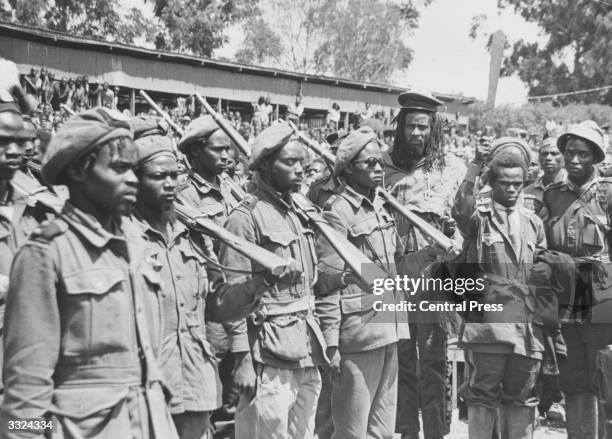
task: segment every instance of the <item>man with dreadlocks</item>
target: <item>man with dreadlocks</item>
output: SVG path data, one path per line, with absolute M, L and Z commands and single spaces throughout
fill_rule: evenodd
M 438 225 L 448 237 L 455 235 L 455 226 L 450 214 L 453 198 L 465 172 L 465 164 L 453 154 L 445 154 L 443 147 L 443 130 L 444 116 L 436 111 L 441 102 L 429 94 L 412 92 L 404 92 L 397 98 L 401 109 L 396 119 L 397 123 L 395 139 L 392 148 L 386 155 L 386 184 L 392 193 L 399 201 L 431 223 Z M 419 404 L 422 411 L 424 435 L 428 439 L 441 438 L 450 432 L 450 390 L 446 357 L 447 333 L 442 315 L 429 312 L 416 314 L 410 325 L 411 338 L 398 343 L 399 370 L 398 405 L 396 431 L 402 434 L 402 439 L 419 438 Z M 422 249 L 431 243 L 403 217 L 397 216 L 397 228 L 406 253 L 415 252 Z M 433 264 L 428 270 L 431 276 L 440 264 Z M 417 378 L 417 358 L 420 358 L 420 373 Z

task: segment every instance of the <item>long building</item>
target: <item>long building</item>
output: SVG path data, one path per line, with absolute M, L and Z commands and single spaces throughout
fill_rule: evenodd
M 87 76 L 91 83 L 107 83 L 120 87 L 123 105 L 133 111 L 143 111 L 145 103 L 136 92 L 140 89 L 146 90 L 153 98 L 170 106 L 177 96 L 189 96 L 197 92 L 224 110 L 239 110 L 247 113 L 260 96 L 269 96 L 281 116 L 298 92 L 302 92 L 306 120 L 322 120 L 334 101 L 340 105 L 343 119 L 348 120 L 348 115 L 364 110 L 366 101 L 376 108 L 386 110 L 396 107 L 398 94 L 408 89 L 325 76 L 301 74 L 276 69 L 236 63 L 103 41 L 87 39 L 41 29 L 0 22 L 0 55 L 15 62 L 21 74 L 28 74 L 31 68 L 45 66 L 58 79 L 62 77 Z M 436 93 L 435 96 L 445 103 L 447 112 L 457 116 L 465 116 L 474 98 Z

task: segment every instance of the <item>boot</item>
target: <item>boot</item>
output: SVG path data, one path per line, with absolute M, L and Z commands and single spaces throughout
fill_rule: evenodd
M 468 406 L 468 435 L 469 439 L 491 439 L 495 417 L 495 410 L 482 406 Z
M 535 407 L 522 406 L 512 404 L 508 404 L 503 406 L 501 413 L 504 418 L 505 434 L 502 432 L 502 438 L 513 439 L 533 439 L 535 415 Z
M 588 393 L 566 395 L 566 415 L 567 419 L 566 426 L 568 439 L 597 439 L 598 420 L 597 413 L 597 400 L 595 395 Z

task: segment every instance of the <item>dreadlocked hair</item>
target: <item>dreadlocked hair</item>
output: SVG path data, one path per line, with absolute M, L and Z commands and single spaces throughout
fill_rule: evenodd
M 424 170 L 428 172 L 434 169 L 443 170 L 446 165 L 445 161 L 444 142 L 444 126 L 447 122 L 446 117 L 441 113 L 432 113 L 430 121 L 430 131 L 429 138 L 424 149 Z M 410 167 L 413 163 L 414 158 L 410 152 L 406 150 L 407 141 L 404 129 L 407 114 L 416 112 L 411 109 L 401 109 L 395 119 L 396 123 L 396 133 L 391 154 L 391 159 L 396 166 L 406 169 Z

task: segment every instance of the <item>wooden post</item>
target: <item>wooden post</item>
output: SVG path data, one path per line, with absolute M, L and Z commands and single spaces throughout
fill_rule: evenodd
M 274 119 L 277 120 L 279 119 L 279 105 L 278 102 L 275 106 L 275 115 Z
M 135 107 L 135 89 L 132 88 L 131 90 L 130 99 L 130 112 L 133 117 L 136 116 Z
M 222 111 L 222 99 L 220 98 L 219 97 L 217 106 L 217 110 L 220 114 Z
M 349 123 L 349 111 L 345 112 L 344 125 L 344 129 L 348 131 Z

